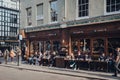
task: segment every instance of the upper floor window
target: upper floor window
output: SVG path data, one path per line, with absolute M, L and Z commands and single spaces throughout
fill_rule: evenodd
M 53 22 L 57 21 L 58 17 L 58 11 L 57 4 L 57 0 L 54 0 L 50 2 L 50 12 L 51 18 L 51 22 Z
M 78 17 L 84 17 L 88 16 L 89 6 L 88 8 L 89 4 L 89 0 L 78 0 L 77 5 L 78 5 L 77 8 L 78 13 L 77 11 L 78 14 Z
M 106 0 L 106 11 L 107 13 L 112 12 L 116 12 L 120 11 L 120 0 Z
M 39 20 L 43 19 L 43 4 L 39 4 L 38 6 L 37 4 L 37 20 Z
M 18 20 L 17 15 L 18 14 L 10 14 L 10 22 L 13 23 L 17 24 L 17 18 Z
M 28 26 L 32 25 L 32 8 L 31 7 L 26 9 L 27 11 L 27 22 Z

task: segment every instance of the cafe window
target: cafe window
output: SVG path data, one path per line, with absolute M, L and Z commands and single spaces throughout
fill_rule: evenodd
M 53 41 L 53 51 L 57 51 L 57 53 L 60 49 L 60 42 L 58 41 Z
M 104 52 L 104 40 L 102 39 L 94 39 L 93 42 L 93 53 L 97 53 L 100 54 Z
M 108 52 L 110 53 L 114 53 L 116 47 L 120 47 L 120 38 L 109 38 L 108 41 Z
M 80 41 L 73 41 L 72 44 L 72 49 L 73 53 L 77 52 L 78 50 L 78 42 Z
M 90 39 L 81 39 L 80 42 L 80 50 L 83 52 L 90 52 Z
M 50 51 L 51 49 L 51 45 L 50 41 L 46 41 L 46 50 Z
M 42 52 L 43 54 L 44 50 L 44 41 L 39 41 L 39 52 Z
M 76 52 L 81 51 L 83 53 L 87 53 L 85 52 L 89 53 L 90 51 L 90 39 L 80 39 L 78 40 L 72 41 L 72 49 L 73 53 L 78 53 Z

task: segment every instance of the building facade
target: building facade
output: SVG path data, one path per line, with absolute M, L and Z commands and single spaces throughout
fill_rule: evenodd
M 28 54 L 34 53 L 35 51 L 39 51 L 44 52 L 47 50 L 60 52 L 58 51 L 62 48 L 60 47 L 65 47 L 68 54 L 72 53 L 76 54 L 76 52 L 80 51 L 83 53 L 97 54 L 104 53 L 107 55 L 115 50 L 115 47 L 120 46 L 120 0 L 33 0 L 21 0 L 21 5 L 22 3 L 21 10 L 21 28 L 22 34 L 25 40 L 28 50 Z
M 19 30 L 19 3 L 18 1 L 6 0 L 0 0 L 0 47 L 3 51 L 5 48 L 15 47 L 13 46 L 18 46 L 18 41 L 17 37 Z

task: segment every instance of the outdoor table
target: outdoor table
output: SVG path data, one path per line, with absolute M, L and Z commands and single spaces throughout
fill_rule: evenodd
M 95 61 L 91 61 L 90 64 L 90 70 L 99 71 L 104 71 L 108 72 L 108 62 L 107 61 L 103 61 L 93 60 Z
M 55 59 L 55 63 L 56 67 L 63 68 L 65 68 L 65 64 L 64 57 L 56 57 Z
M 90 63 L 89 65 L 90 61 L 86 60 L 76 60 L 77 68 L 80 69 L 84 69 L 89 70 L 90 68 Z

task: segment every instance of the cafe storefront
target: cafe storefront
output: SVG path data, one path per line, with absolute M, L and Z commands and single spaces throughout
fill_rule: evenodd
M 36 51 L 46 52 L 44 51 L 48 50 L 60 52 L 59 51 L 61 47 L 66 47 L 68 54 L 74 53 L 74 54 L 78 51 L 80 51 L 84 53 L 95 54 L 105 53 L 107 56 L 110 52 L 114 52 L 115 48 L 115 47 L 120 46 L 120 22 L 118 21 L 114 22 L 111 22 L 98 24 L 94 24 L 81 26 L 76 26 L 64 28 L 55 29 L 40 31 L 34 32 L 30 32 L 26 34 L 27 38 L 27 45 L 29 48 L 29 50 L 30 54 L 35 52 Z

